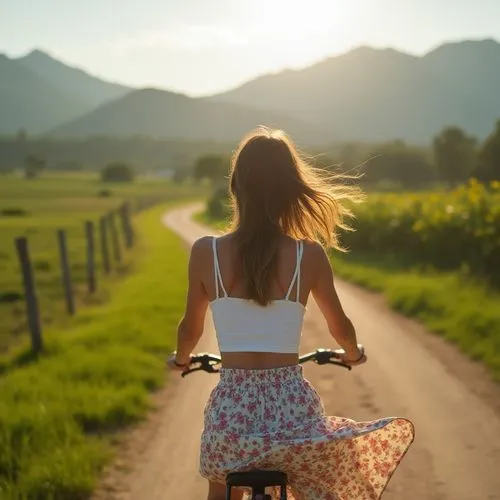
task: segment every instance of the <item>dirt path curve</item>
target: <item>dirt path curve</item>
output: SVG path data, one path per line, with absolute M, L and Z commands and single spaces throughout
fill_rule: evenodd
M 500 389 L 489 380 L 482 368 L 466 360 L 452 347 L 426 332 L 416 324 L 390 311 L 380 297 L 338 280 L 338 290 L 347 312 L 352 319 L 369 354 L 369 363 L 351 372 L 326 367 L 306 366 L 305 373 L 323 397 L 328 413 L 364 420 L 396 415 L 410 418 L 416 426 L 416 440 L 391 482 L 383 500 L 483 500 L 500 499 Z M 174 378 L 166 389 L 155 395 L 156 409 L 147 420 L 127 435 L 121 447 L 120 459 L 111 466 L 93 500 L 204 500 L 206 493 L 206 483 L 197 475 L 199 438 L 205 401 L 217 381 L 217 377 L 201 373 L 186 379 Z M 179 233 L 189 246 L 199 237 L 212 232 L 191 220 L 194 206 L 174 210 L 164 216 L 164 224 Z M 320 346 L 333 346 L 315 303 L 311 300 L 308 307 L 301 351 L 305 352 Z M 212 324 L 209 316 L 206 331 L 198 350 L 217 351 Z

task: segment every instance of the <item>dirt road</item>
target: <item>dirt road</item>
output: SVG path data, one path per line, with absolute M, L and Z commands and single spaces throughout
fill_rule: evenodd
M 365 345 L 369 354 L 369 363 L 350 372 L 332 367 L 306 366 L 305 373 L 323 397 L 328 413 L 346 416 L 359 420 L 367 420 L 385 416 L 402 416 L 410 418 L 416 426 L 416 440 L 389 485 L 383 500 L 481 500 L 500 499 L 500 388 L 491 382 L 483 369 L 462 357 L 455 349 L 414 323 L 390 311 L 379 297 L 339 280 L 337 286 L 346 310 L 357 328 L 360 341 Z M 205 402 L 218 377 L 200 373 L 186 379 L 174 378 L 165 389 L 154 397 L 158 408 L 148 420 L 132 431 L 121 446 L 120 458 L 108 471 L 94 500 L 201 500 L 206 498 L 206 484 L 197 474 L 199 438 Z M 309 301 L 301 350 L 305 352 L 320 346 L 329 347 L 333 345 L 316 305 Z M 191 221 L 192 207 L 175 210 L 165 215 L 164 223 L 183 237 L 188 245 L 211 231 Z M 217 351 L 211 319 L 207 319 L 206 332 L 197 350 Z

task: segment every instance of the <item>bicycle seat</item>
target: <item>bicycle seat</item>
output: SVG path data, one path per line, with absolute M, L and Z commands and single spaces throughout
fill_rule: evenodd
M 237 472 L 229 473 L 226 478 L 226 482 L 228 486 L 237 487 L 260 487 L 277 486 L 286 487 L 287 483 L 287 474 L 279 471 L 257 470 L 251 470 L 253 471 L 241 472 Z

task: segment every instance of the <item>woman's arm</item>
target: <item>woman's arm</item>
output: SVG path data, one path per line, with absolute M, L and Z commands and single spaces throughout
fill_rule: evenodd
M 183 369 L 183 365 L 188 365 L 192 353 L 202 335 L 208 304 L 208 296 L 202 280 L 203 276 L 203 272 L 206 268 L 205 262 L 207 250 L 206 238 L 202 238 L 194 243 L 190 254 L 188 270 L 188 287 L 185 312 L 178 326 L 177 337 L 177 348 L 169 360 L 169 366 L 172 368 Z
M 314 298 L 325 318 L 331 334 L 338 343 L 345 350 L 345 361 L 363 362 L 364 358 L 363 354 L 358 347 L 355 329 L 351 321 L 344 312 L 335 288 L 333 273 L 327 254 L 319 244 L 314 244 L 311 249 L 311 253 L 315 253 L 311 260 L 314 267 L 314 274 L 315 278 L 313 287 L 311 289 Z

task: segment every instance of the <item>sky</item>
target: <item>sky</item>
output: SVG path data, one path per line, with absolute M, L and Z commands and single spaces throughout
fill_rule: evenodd
M 378 48 L 390 47 L 416 55 L 422 55 L 445 41 L 490 38 L 500 41 L 500 0 L 120 0 L 0 0 L 0 51 L 11 57 L 17 57 L 38 48 L 65 62 L 82 68 L 99 77 L 138 87 L 153 86 L 181 92 L 192 96 L 207 95 L 233 88 L 259 75 L 288 68 L 302 68 L 360 45 L 368 45 Z

